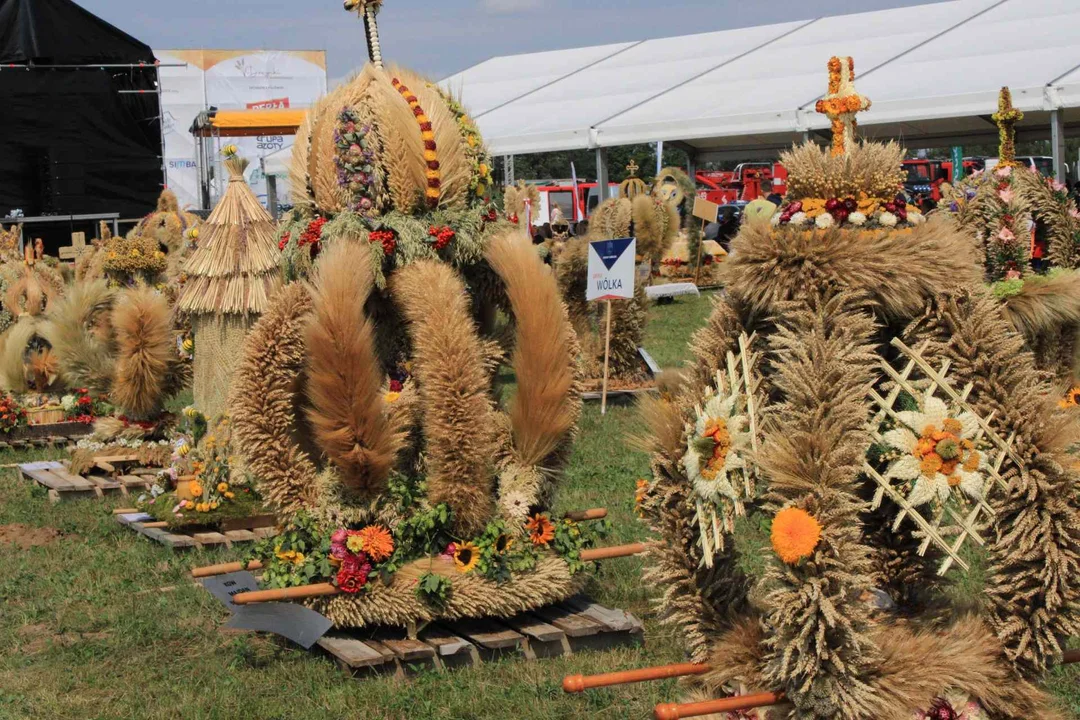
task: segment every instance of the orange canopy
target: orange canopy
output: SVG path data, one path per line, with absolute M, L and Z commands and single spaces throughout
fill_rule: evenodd
M 194 134 L 200 136 L 212 136 L 231 137 L 269 135 L 294 135 L 307 114 L 307 109 L 274 109 L 270 110 L 218 110 L 208 125 L 198 123 L 193 130 Z

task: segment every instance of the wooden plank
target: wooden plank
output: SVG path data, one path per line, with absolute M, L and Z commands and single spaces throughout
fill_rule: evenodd
M 351 636 L 335 633 L 328 633 L 318 640 L 317 644 L 344 664 L 350 668 L 357 668 L 377 666 L 393 661 L 395 655 L 378 643 L 369 644 Z
M 129 462 L 134 462 L 138 460 L 138 456 L 134 454 L 120 454 L 118 455 L 95 456 L 95 461 L 99 462 L 103 462 L 111 464 Z
M 169 533 L 163 533 L 159 541 L 173 549 L 179 549 L 196 546 L 196 543 L 192 538 L 184 535 Z
M 126 472 L 130 475 L 143 475 L 155 477 L 163 471 L 163 468 L 136 467 L 127 469 Z
M 419 641 L 405 638 L 400 640 L 386 639 L 380 639 L 380 642 L 394 653 L 396 657 L 405 662 L 414 662 L 424 660 L 431 659 L 436 655 L 436 650 L 429 645 Z
M 534 613 L 564 632 L 571 638 L 587 637 L 605 631 L 605 627 L 601 624 L 594 621 L 571 610 L 554 606 L 537 609 Z
M 479 656 L 474 645 L 466 639 L 462 638 L 446 629 L 436 625 L 430 625 L 419 634 L 420 639 L 435 649 L 439 657 L 451 657 L 461 655 L 467 656 L 473 664 L 479 664 Z
M 115 474 L 116 470 L 115 466 L 109 462 L 101 459 L 96 459 L 94 462 L 94 467 L 103 471 L 109 474 Z
M 596 622 L 607 627 L 609 631 L 634 633 L 643 632 L 643 626 L 635 617 L 621 610 L 607 608 L 580 596 L 565 601 L 562 605 Z
M 520 647 L 525 638 L 514 630 L 475 620 L 461 620 L 447 626 L 449 630 L 466 638 L 476 645 L 491 650 L 499 650 Z
M 220 524 L 222 531 L 237 530 L 254 530 L 260 528 L 274 528 L 277 524 L 276 516 L 269 514 L 263 514 L 244 518 L 233 518 L 222 521 Z
M 52 490 L 61 491 L 73 490 L 74 488 L 70 483 L 42 469 L 28 469 L 25 465 L 20 467 L 20 471 L 23 476 L 32 481 L 42 485 Z
M 223 534 L 228 538 L 230 542 L 240 542 L 253 541 L 257 538 L 254 533 L 248 530 L 233 530 L 229 531 L 225 531 Z
M 89 475 L 84 478 L 82 478 L 98 488 L 106 490 L 115 490 L 123 488 L 122 484 L 110 478 L 99 476 Z
M 269 537 L 275 537 L 278 533 L 276 527 L 265 527 L 263 528 L 257 528 L 252 531 L 257 539 L 263 539 Z
M 224 535 L 215 531 L 209 531 L 211 532 L 195 533 L 191 535 L 192 540 L 198 545 L 213 545 L 224 544 L 228 547 L 231 547 L 231 541 Z
M 523 614 L 501 621 L 514 630 L 532 639 L 542 642 L 560 642 L 567 636 L 562 630 L 541 620 L 535 616 L 527 614 Z
M 152 484 L 152 480 L 146 478 L 128 474 L 129 475 L 119 475 L 115 478 L 117 482 L 128 488 L 147 488 Z

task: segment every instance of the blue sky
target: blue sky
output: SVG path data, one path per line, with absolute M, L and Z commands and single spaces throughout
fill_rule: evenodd
M 494 56 L 718 30 L 925 3 L 932 0 L 385 0 L 379 23 L 385 57 L 438 79 Z M 336 80 L 367 60 L 361 22 L 343 12 L 341 0 L 184 0 L 76 0 L 79 4 L 155 48 L 322 49 L 328 51 L 329 77 Z

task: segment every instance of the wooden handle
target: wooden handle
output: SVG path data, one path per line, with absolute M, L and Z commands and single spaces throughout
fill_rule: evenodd
M 238 562 L 233 562 L 195 568 L 192 569 L 192 576 L 196 578 L 207 577 L 237 572 L 245 569 L 242 563 Z M 254 559 L 248 563 L 246 567 L 247 570 L 257 570 L 263 568 L 263 563 Z
M 717 713 L 743 711 L 777 704 L 783 700 L 783 695 L 776 693 L 760 693 L 694 703 L 678 704 L 673 703 L 657 705 L 654 710 L 654 719 L 659 720 L 677 720 Z
M 239 593 L 232 598 L 234 603 L 242 605 L 263 602 L 272 602 L 284 600 L 306 599 L 314 597 L 335 595 L 339 593 L 338 588 L 328 582 L 304 586 Z
M 152 522 L 141 523 L 144 529 L 162 529 L 168 527 L 168 522 L 164 521 L 156 521 Z
M 1067 651 L 1063 654 L 1062 664 L 1080 663 L 1080 649 L 1075 650 L 1071 650 Z
M 591 561 L 624 557 L 640 554 L 646 551 L 648 546 L 643 543 L 635 543 L 626 545 L 587 549 L 581 552 L 580 557 L 581 561 Z
M 112 510 L 112 515 L 129 514 L 134 514 L 140 512 L 137 508 L 117 508 Z
M 602 519 L 606 517 L 608 513 L 606 508 L 593 508 L 582 511 L 570 511 L 565 514 L 565 518 L 577 522 Z
M 564 678 L 562 685 L 565 692 L 570 693 L 580 693 L 587 689 L 640 682 L 703 674 L 709 670 L 709 666 L 703 664 L 683 663 L 626 671 L 586 676 L 580 675 L 571 675 Z

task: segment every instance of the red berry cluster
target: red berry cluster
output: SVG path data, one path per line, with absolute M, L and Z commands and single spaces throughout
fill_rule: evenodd
M 455 238 L 456 234 L 450 227 L 446 226 L 439 227 L 431 226 L 428 233 L 430 237 L 435 238 L 434 245 L 436 250 L 441 250 L 449 245 L 451 241 Z
M 278 246 L 280 251 L 284 251 L 285 248 L 291 239 L 291 232 L 286 232 L 282 237 L 280 241 Z
M 386 256 L 392 255 L 396 247 L 397 234 L 392 230 L 374 230 L 369 235 L 369 241 L 372 243 L 380 243 Z
M 508 217 L 509 221 L 515 224 L 519 224 L 519 218 L 517 214 L 515 213 L 511 213 Z
M 301 248 L 308 245 L 314 246 L 317 252 L 320 243 L 322 230 L 327 221 L 325 218 L 319 217 L 309 223 L 307 227 L 300 237 L 298 244 Z

